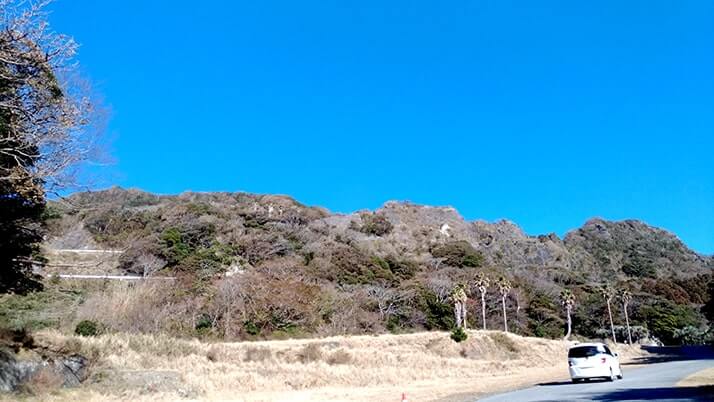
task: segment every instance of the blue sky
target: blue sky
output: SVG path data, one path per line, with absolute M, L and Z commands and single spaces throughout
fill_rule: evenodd
M 56 0 L 49 18 L 54 29 L 72 35 L 81 45 L 79 60 L 85 73 L 113 111 L 109 127 L 115 165 L 100 171 L 99 187 L 115 184 L 162 193 L 215 190 L 289 194 L 306 203 L 344 212 L 377 207 L 391 199 L 456 207 L 467 219 L 511 219 L 532 234 L 555 232 L 561 235 L 594 216 L 615 219 L 636 218 L 672 231 L 698 252 L 714 254 L 714 2 L 706 1 L 422 1 L 220 1 Z

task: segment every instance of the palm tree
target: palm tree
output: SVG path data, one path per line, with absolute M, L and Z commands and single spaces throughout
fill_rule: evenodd
M 570 336 L 572 331 L 572 327 L 571 312 L 573 307 L 575 303 L 575 298 L 572 292 L 568 289 L 564 289 L 560 294 L 560 303 L 564 306 L 566 310 L 567 322 L 567 332 L 564 338 L 566 340 L 568 340 Z
M 506 310 L 506 298 L 512 288 L 510 281 L 502 275 L 496 282 L 496 285 L 501 295 L 503 313 L 504 327 L 504 331 L 508 333 L 508 328 Z
M 629 321 L 628 312 L 628 305 L 632 299 L 631 292 L 623 289 L 620 293 L 619 297 L 623 305 L 623 309 L 625 317 L 628 337 L 628 343 L 632 346 L 632 340 Z
M 611 286 L 607 284 L 599 287 L 598 291 L 603 298 L 606 302 L 610 323 L 613 341 L 616 345 L 617 342 L 615 333 L 613 320 L 611 310 L 611 300 L 615 294 L 615 290 Z
M 475 285 L 478 289 L 481 295 L 482 320 L 483 328 L 486 331 L 486 317 L 485 300 L 485 296 L 487 289 L 490 284 L 490 279 L 482 272 L 478 274 L 478 275 L 475 281 Z
M 466 304 L 468 297 L 465 288 L 464 284 L 457 284 L 452 291 L 451 296 L 454 303 L 454 311 L 456 322 L 456 327 L 458 328 L 462 327 L 466 330 Z

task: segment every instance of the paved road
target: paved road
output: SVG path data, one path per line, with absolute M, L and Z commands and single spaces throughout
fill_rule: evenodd
M 561 382 L 545 384 L 522 390 L 493 396 L 480 400 L 489 402 L 548 401 L 625 401 L 714 401 L 714 393 L 708 394 L 700 389 L 675 387 L 678 381 L 691 374 L 704 369 L 714 367 L 714 358 L 704 360 L 687 360 L 652 364 L 642 368 L 628 370 L 624 370 L 624 379 L 613 382 L 592 382 L 575 384 L 568 382 Z

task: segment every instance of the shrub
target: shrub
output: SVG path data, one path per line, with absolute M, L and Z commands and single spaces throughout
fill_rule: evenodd
M 323 360 L 323 353 L 319 345 L 315 343 L 310 343 L 303 348 L 298 354 L 298 358 L 302 364 Z
M 204 334 L 212 329 L 213 325 L 213 321 L 209 315 L 205 314 L 201 314 L 197 320 L 195 326 L 196 331 L 200 334 Z
M 362 251 L 354 247 L 344 245 L 339 247 L 332 253 L 331 262 L 336 269 L 325 273 L 328 275 L 326 279 L 335 279 L 342 284 L 369 284 L 381 282 L 394 283 L 395 277 L 387 262 L 377 257 L 370 258 Z
M 82 336 L 97 336 L 100 332 L 100 328 L 98 324 L 93 321 L 89 320 L 83 320 L 79 322 L 75 328 L 75 334 Z
M 643 277 L 654 278 L 656 277 L 656 271 L 654 267 L 646 262 L 639 260 L 634 260 L 626 263 L 622 266 L 622 271 L 627 275 L 632 277 L 643 278 Z
M 437 297 L 432 291 L 423 288 L 418 303 L 419 307 L 425 315 L 425 321 L 424 325 L 428 330 L 432 330 L 436 329 L 441 330 L 447 330 L 454 327 L 455 321 L 453 311 L 453 306 L 448 303 L 442 302 Z
M 249 347 L 245 349 L 245 354 L 242 361 L 249 362 L 262 362 L 268 360 L 272 358 L 272 353 L 270 349 L 266 347 Z
M 675 330 L 673 336 L 677 343 L 684 345 L 702 345 L 706 344 L 711 340 L 711 336 L 708 331 L 708 328 L 699 328 L 692 326 L 687 326 L 680 329 Z
M 360 231 L 367 234 L 378 236 L 383 236 L 391 232 L 394 226 L 388 221 L 386 217 L 381 214 L 362 214 L 362 226 L 360 227 Z
M 437 258 L 442 258 L 447 265 L 460 268 L 467 267 L 479 267 L 483 264 L 484 258 L 482 254 L 478 251 L 468 242 L 463 240 L 461 241 L 452 241 L 440 246 L 435 247 L 432 251 L 432 255 Z
M 677 335 L 677 331 L 688 326 L 698 327 L 700 320 L 695 311 L 690 306 L 677 305 L 671 302 L 664 300 L 655 300 L 654 303 L 642 307 L 638 312 L 639 319 L 645 322 L 651 333 L 666 345 L 679 344 L 687 338 L 681 334 Z
M 348 352 L 342 349 L 339 349 L 331 354 L 327 359 L 327 363 L 331 365 L 339 365 L 348 364 L 352 362 L 352 355 Z
M 451 339 L 458 343 L 465 341 L 468 337 L 468 335 L 461 326 L 453 330 L 450 335 Z
M 245 322 L 244 321 L 243 328 L 247 334 L 248 333 L 249 335 L 256 336 L 260 334 L 260 329 L 256 323 L 250 320 Z
M 542 293 L 535 293 L 526 310 L 526 315 L 528 319 L 528 326 L 532 334 L 538 337 L 558 338 L 563 336 L 564 326 L 562 318 L 560 316 L 561 313 L 559 308 L 550 297 Z
M 490 334 L 490 337 L 494 342 L 497 346 L 507 351 L 512 353 L 516 353 L 520 350 L 514 340 L 510 338 L 507 334 L 498 332 L 500 333 L 494 333 Z

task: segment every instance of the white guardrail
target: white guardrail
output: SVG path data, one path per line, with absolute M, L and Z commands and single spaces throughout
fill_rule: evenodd
M 59 274 L 58 277 L 64 279 L 97 279 L 120 280 L 174 280 L 176 277 L 157 276 L 155 277 L 149 276 L 150 277 L 136 276 L 112 275 L 99 275 L 67 274 Z

